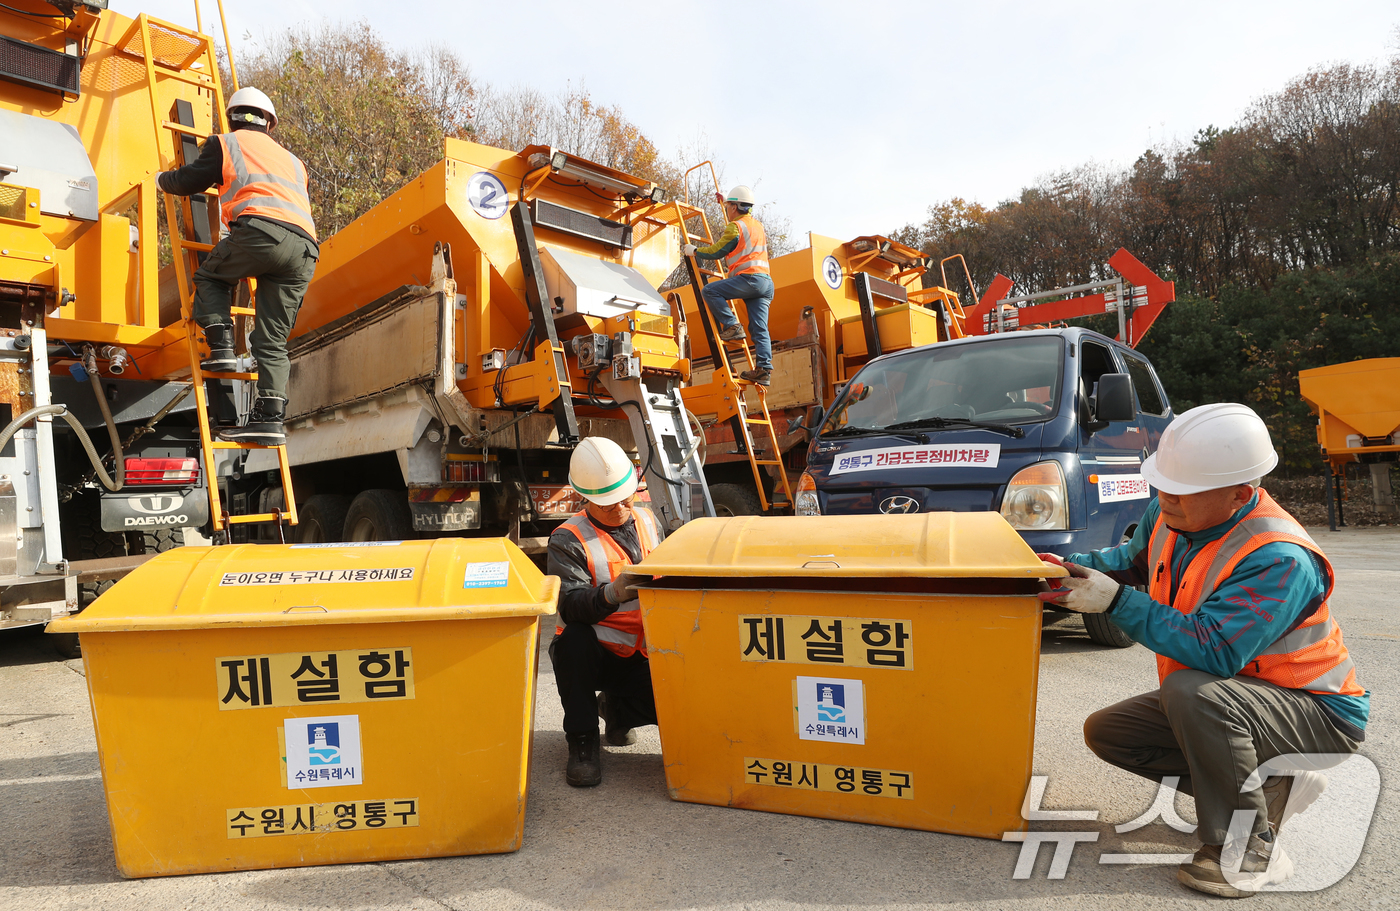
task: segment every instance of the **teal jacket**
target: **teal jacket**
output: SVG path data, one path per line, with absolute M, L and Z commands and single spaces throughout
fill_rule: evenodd
M 1149 541 L 1161 510 L 1155 497 L 1149 504 L 1130 541 L 1087 554 L 1071 554 L 1066 560 L 1101 571 L 1124 585 L 1110 609 L 1110 619 L 1126 633 L 1156 653 L 1173 659 L 1186 666 L 1222 677 L 1232 677 L 1321 606 L 1327 587 L 1327 573 L 1311 551 L 1287 541 L 1266 544 L 1244 558 L 1220 587 L 1215 590 L 1188 616 L 1132 587 L 1149 585 Z M 1369 692 L 1362 696 L 1311 693 L 1339 730 L 1356 740 L 1362 740 L 1369 713 Z M 1200 532 L 1177 532 L 1182 537 L 1175 550 L 1172 578 L 1180 581 L 1186 568 L 1205 546 L 1225 535 L 1258 503 L 1258 494 L 1226 522 Z

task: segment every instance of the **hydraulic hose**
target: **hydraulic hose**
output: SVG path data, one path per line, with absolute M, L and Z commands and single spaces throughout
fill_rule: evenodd
M 66 404 L 52 404 L 33 408 L 21 414 L 0 432 L 0 449 L 4 448 L 19 429 L 36 418 L 48 415 L 62 417 L 76 433 L 94 468 L 98 478 L 107 489 L 114 492 L 120 490 L 124 481 L 124 465 L 119 457 L 117 463 L 118 481 L 114 481 L 106 472 L 91 440 L 80 422 L 67 411 Z
M 104 478 L 103 483 L 110 490 L 116 492 L 124 487 L 124 458 L 119 434 L 108 404 L 97 370 L 93 369 L 87 373 L 96 397 L 108 431 L 111 444 L 116 476 L 115 487 L 108 482 L 105 472 L 99 471 Z M 86 442 L 92 459 L 90 440 Z M 77 426 L 75 421 L 69 418 L 70 425 Z M 82 435 L 86 440 L 86 433 Z
M 689 412 L 681 401 L 680 408 L 696 435 L 696 441 L 689 451 L 681 458 L 679 466 L 684 466 L 690 459 L 706 442 L 704 427 L 694 415 Z M 707 453 L 707 445 L 706 452 L 702 453 L 700 459 L 700 466 L 703 467 Z

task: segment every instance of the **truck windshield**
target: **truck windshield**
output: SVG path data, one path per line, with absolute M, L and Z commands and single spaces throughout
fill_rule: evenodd
M 966 421 L 1012 423 L 1043 421 L 1054 413 L 1060 394 L 1063 342 L 1058 336 L 999 340 L 982 343 L 932 346 L 871 364 L 854 376 L 844 397 L 824 424 L 826 434 L 847 427 L 875 430 L 916 422 L 928 429 L 937 429 L 946 420 L 946 429 L 964 429 Z

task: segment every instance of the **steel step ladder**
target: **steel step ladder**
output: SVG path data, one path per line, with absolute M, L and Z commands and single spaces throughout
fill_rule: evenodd
M 747 456 L 763 511 L 792 508 L 793 496 L 775 430 L 766 402 L 767 387 L 738 377 L 739 371 L 755 369 L 756 365 L 747 333 L 742 340 L 726 342 L 720 340 L 703 294 L 706 285 L 726 277 L 717 259 L 711 267 L 702 266 L 695 255 L 685 257 L 702 324 L 715 364 L 712 382 L 733 399 L 735 412 L 729 419 L 738 449 L 734 452 Z M 705 246 L 713 245 L 713 238 L 702 209 L 676 201 L 676 217 L 684 243 Z M 774 496 L 770 502 L 764 482 L 764 470 L 771 467 L 775 475 Z M 757 412 L 750 413 L 747 395 L 750 391 L 756 393 Z M 690 220 L 698 221 L 699 233 L 690 233 Z M 730 301 L 738 317 L 737 302 Z
M 196 218 L 193 198 L 206 199 L 201 195 L 191 198 L 165 194 L 165 210 L 189 359 L 190 379 L 195 398 L 211 524 L 215 535 L 226 535 L 230 525 L 269 522 L 277 523 L 279 539 L 283 537 L 283 522 L 295 526 L 298 521 L 286 445 L 271 446 L 214 439 L 206 380 L 256 382 L 258 374 L 250 372 L 216 373 L 202 371 L 198 327 L 191 314 L 194 291 L 192 276 L 203 257 L 215 247 L 206 209 Z M 215 460 L 220 450 L 268 449 L 276 451 L 286 508 L 263 513 L 231 515 L 225 508 L 219 491 Z M 187 79 L 180 74 L 157 66 L 153 49 L 152 22 L 142 13 L 132 27 L 138 33 L 144 60 L 157 149 L 166 170 L 185 165 L 208 135 L 195 128 L 191 105 L 182 101 L 176 103 L 171 120 L 160 116 L 157 83 L 161 78 Z M 221 84 L 215 75 L 210 96 L 213 126 L 227 128 Z M 233 317 L 255 315 L 254 307 L 233 306 L 230 312 Z M 253 280 L 247 279 L 250 305 L 256 299 Z M 214 57 L 212 42 L 204 41 L 211 61 Z M 122 43 L 131 48 L 136 46 L 129 35 Z

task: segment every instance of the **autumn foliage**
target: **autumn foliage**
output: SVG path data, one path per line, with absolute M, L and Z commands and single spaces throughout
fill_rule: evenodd
M 1090 166 L 1048 176 L 1012 199 L 989 208 L 955 198 L 931 206 L 923 223 L 904 227 L 896 236 L 940 258 L 956 252 L 967 256 L 980 291 L 997 271 L 1012 277 L 1021 291 L 1036 291 L 1104 278 L 1107 258 L 1122 245 L 1160 274 L 1177 282 L 1178 302 L 1167 309 L 1140 347 L 1158 367 L 1177 410 L 1217 400 L 1248 402 L 1266 417 L 1289 472 L 1315 471 L 1320 464 L 1312 418 L 1298 394 L 1297 372 L 1308 367 L 1400 353 L 1400 93 L 1400 57 L 1382 66 L 1341 65 L 1308 73 L 1252 105 L 1240 122 L 1226 129 L 1204 128 L 1190 143 L 1150 149 L 1124 171 Z

